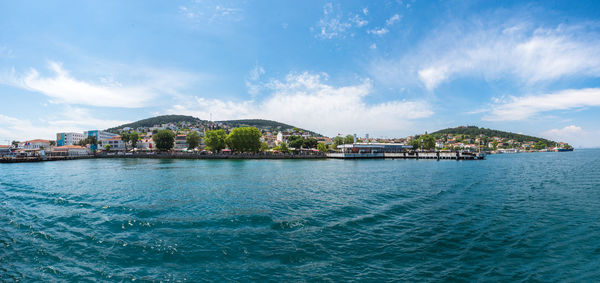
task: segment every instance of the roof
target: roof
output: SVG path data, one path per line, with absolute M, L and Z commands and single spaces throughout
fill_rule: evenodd
M 54 150 L 69 149 L 87 149 L 86 147 L 75 145 L 67 145 L 63 146 L 55 147 Z
M 10 148 L 10 145 L 0 145 L 0 148 Z
M 51 141 L 47 140 L 39 139 L 33 139 L 35 140 L 30 140 L 25 142 L 32 143 L 48 143 Z
M 412 146 L 403 144 L 393 143 L 356 143 L 352 144 L 348 144 L 338 145 L 338 148 L 412 148 Z
M 121 140 L 121 137 L 120 136 L 116 136 L 114 137 L 112 137 L 104 140 Z

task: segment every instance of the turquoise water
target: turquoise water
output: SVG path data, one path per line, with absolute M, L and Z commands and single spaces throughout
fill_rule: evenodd
M 170 281 L 343 281 L 354 280 L 377 281 L 539 281 L 600 281 L 600 150 L 582 150 L 573 152 L 494 155 L 483 161 L 375 160 L 352 161 L 348 160 L 190 160 L 104 159 L 22 164 L 0 164 L 0 280 L 50 281 L 61 280 L 77 281 L 86 280 L 115 281 L 145 280 Z

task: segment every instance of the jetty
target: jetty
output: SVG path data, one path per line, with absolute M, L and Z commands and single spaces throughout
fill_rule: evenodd
M 412 146 L 408 145 L 389 143 L 355 143 L 351 144 L 338 145 L 338 148 L 341 152 L 326 153 L 328 158 L 346 159 L 366 159 L 383 158 L 406 159 L 411 159 L 460 160 L 478 160 L 485 159 L 485 154 L 473 152 L 449 151 L 420 151 L 412 150 Z

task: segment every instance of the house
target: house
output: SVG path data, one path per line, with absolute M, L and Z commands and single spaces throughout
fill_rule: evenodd
M 189 146 L 186 139 L 187 137 L 186 135 L 180 134 L 181 135 L 176 135 L 175 140 L 175 144 L 174 149 L 177 150 L 184 150 L 188 148 Z
M 59 146 L 54 148 L 52 152 L 54 154 L 65 156 L 85 156 L 90 155 L 90 150 L 87 148 L 82 146 L 72 145 L 67 145 L 63 146 Z
M 141 140 L 137 142 L 136 147 L 137 149 L 146 150 L 152 150 L 156 148 L 154 142 L 151 137 L 143 137 L 145 138 L 141 138 Z
M 14 151 L 11 147 L 11 145 L 0 145 L 0 158 L 3 157 L 15 157 L 16 155 Z
M 109 150 L 125 150 L 125 144 L 122 140 L 120 136 L 116 136 L 110 138 L 99 141 L 98 145 L 101 149 L 105 149 L 106 145 L 110 145 L 111 149 Z
M 49 149 L 50 147 L 50 140 L 36 139 L 35 140 L 25 141 L 22 148 L 26 150 L 32 150 L 45 149 Z

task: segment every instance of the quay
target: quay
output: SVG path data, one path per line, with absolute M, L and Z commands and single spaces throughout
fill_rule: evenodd
M 337 149 L 341 149 L 341 152 L 327 153 L 327 158 L 348 159 L 364 159 L 383 158 L 406 159 L 428 159 L 443 160 L 447 159 L 452 160 L 478 160 L 485 159 L 485 154 L 481 153 L 450 151 L 412 151 L 412 146 L 399 144 L 387 143 L 355 143 L 353 144 L 349 144 L 339 145 Z

